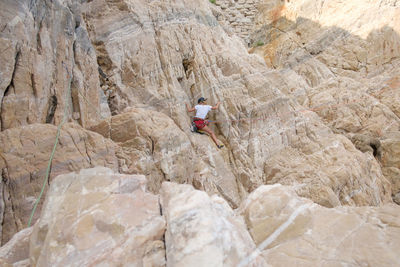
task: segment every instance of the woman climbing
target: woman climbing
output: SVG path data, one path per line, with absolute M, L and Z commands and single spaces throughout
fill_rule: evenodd
M 197 129 L 202 130 L 208 133 L 218 148 L 221 148 L 225 145 L 219 145 L 217 141 L 217 139 L 214 133 L 208 126 L 209 121 L 205 119 L 207 115 L 210 110 L 217 110 L 222 102 L 218 102 L 215 106 L 211 106 L 206 104 L 207 99 L 203 98 L 205 97 L 200 97 L 198 100 L 198 104 L 194 108 L 190 108 L 188 104 L 186 102 L 186 107 L 188 112 L 191 112 L 196 111 L 196 114 L 193 120 L 197 128 Z

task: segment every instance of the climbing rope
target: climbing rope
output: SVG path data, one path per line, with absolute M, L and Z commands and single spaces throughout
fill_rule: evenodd
M 66 121 L 69 107 L 69 101 L 71 93 L 71 87 L 72 77 L 69 73 L 68 69 L 66 69 L 67 73 L 69 77 L 69 84 L 67 92 L 66 90 L 65 101 L 65 105 L 63 118 L 60 124 L 58 125 L 56 137 L 50 157 L 48 163 L 45 175 L 45 178 L 38 198 L 37 198 L 28 222 L 28 227 L 30 227 L 35 212 L 42 196 L 44 192 L 45 187 L 48 181 L 51 168 L 51 165 L 54 157 L 62 127 Z M 66 67 L 63 62 L 64 69 Z

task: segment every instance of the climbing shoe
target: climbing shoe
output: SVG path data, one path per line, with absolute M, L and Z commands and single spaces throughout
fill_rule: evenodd
M 190 125 L 192 126 L 190 127 L 192 132 L 198 132 L 198 128 L 196 126 L 194 122 Z
M 217 147 L 220 149 L 224 147 L 224 145 L 218 145 Z

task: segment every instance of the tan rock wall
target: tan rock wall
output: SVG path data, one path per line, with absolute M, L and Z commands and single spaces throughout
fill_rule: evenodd
M 392 159 L 397 160 L 395 148 L 399 140 L 397 134 L 400 128 L 400 121 L 398 116 L 399 102 L 399 85 L 398 81 L 400 62 L 400 14 L 397 1 L 329 1 L 278 1 L 268 0 L 259 5 L 259 12 L 257 16 L 258 28 L 252 34 L 252 40 L 262 40 L 266 45 L 252 49 L 253 52 L 263 56 L 266 63 L 301 84 L 300 88 L 295 82 L 284 91 L 289 95 L 293 96 L 307 108 L 316 112 L 335 133 L 343 134 L 354 142 L 357 148 L 364 152 L 374 154 L 382 167 L 385 175 L 393 184 L 393 197 L 398 194 L 399 169 Z
M 158 193 L 161 187 L 162 182 L 167 181 L 178 183 L 192 184 L 197 188 L 205 191 L 210 194 L 221 194 L 233 207 L 237 207 L 243 197 L 240 192 L 241 187 L 237 184 L 236 179 L 230 167 L 225 161 L 224 155 L 217 152 L 217 148 L 210 145 L 208 136 L 201 136 L 197 134 L 193 136 L 189 136 L 176 125 L 172 119 L 160 112 L 137 108 L 112 117 L 112 119 L 104 121 L 90 129 L 114 141 L 121 146 L 126 156 L 126 163 L 127 169 L 123 172 L 145 174 L 148 178 L 148 187 L 151 192 Z M 207 151 L 212 151 L 212 155 Z
M 223 20 L 232 28 L 234 33 L 239 36 L 244 40 L 247 45 L 252 45 L 250 42 L 250 34 L 253 30 L 255 22 L 255 18 L 258 12 L 258 6 L 263 0 L 216 0 L 215 5 L 220 7 L 224 18 Z
M 3 106 L 2 117 L 7 129 L 3 133 L 6 160 L 2 167 L 2 177 L 9 181 L 9 172 L 19 183 L 20 191 L 5 183 L 0 184 L 6 195 L 12 189 L 22 193 L 15 200 L 24 215 L 14 217 L 11 204 L 0 200 L 0 208 L 7 211 L 0 215 L 9 218 L 2 227 L 12 234 L 24 225 L 26 216 L 40 187 L 27 182 L 38 166 L 41 171 L 47 161 L 41 149 L 50 150 L 47 140 L 55 134 L 55 126 L 19 127 L 36 121 L 44 122 L 50 113 L 49 122 L 59 124 L 66 103 L 71 103 L 67 118 L 100 133 L 103 137 L 69 124 L 62 134 L 62 144 L 66 144 L 57 154 L 60 158 L 53 167 L 64 172 L 97 165 L 105 165 L 122 172 L 147 174 L 150 190 L 156 194 L 165 180 L 192 184 L 198 189 L 224 197 L 233 208 L 249 194 L 263 184 L 281 183 L 294 186 L 299 194 L 327 207 L 346 205 L 380 205 L 391 201 L 392 188 L 397 188 L 398 161 L 393 156 L 397 155 L 397 137 L 379 136 L 379 130 L 386 133 L 398 130 L 397 106 L 390 96 L 397 89 L 395 79 L 381 96 L 374 96 L 369 90 L 397 72 L 398 39 L 394 33 L 381 24 L 386 21 L 372 11 L 381 10 L 394 21 L 388 25 L 396 26 L 397 14 L 386 6 L 370 8 L 362 20 L 369 30 L 353 34 L 354 21 L 335 20 L 339 26 L 328 25 L 326 21 L 315 22 L 315 12 L 304 19 L 294 15 L 321 10 L 327 17 L 333 5 L 322 5 L 323 9 L 306 1 L 291 2 L 291 9 L 264 10 L 272 17 L 269 37 L 264 40 L 266 45 L 253 49 L 267 58 L 265 62 L 258 55 L 249 55 L 243 41 L 218 22 L 219 8 L 208 1 L 185 0 L 181 1 L 97 0 L 80 2 L 72 1 L 18 1 L 3 1 L 10 10 L 1 19 L 4 30 L 0 39 L 11 53 L 1 52 L 7 62 L 2 66 Z M 211 127 L 225 147 L 218 151 L 208 136 L 190 133 L 189 128 L 193 114 L 186 113 L 185 102 L 193 106 L 200 95 L 208 98 L 209 104 L 222 103 L 218 111 L 210 113 Z M 381 162 L 374 154 L 373 142 L 365 142 L 366 148 L 358 150 L 356 142 L 350 143 L 356 133 L 367 140 L 378 140 L 381 145 Z M 105 91 L 113 117 L 100 120 L 100 87 Z M 69 85 L 64 66 L 73 74 L 71 99 L 63 98 Z M 36 109 L 17 101 L 26 99 L 42 107 Z M 6 146 L 13 135 L 18 136 L 16 144 Z M 257 16 L 255 25 L 260 29 L 264 26 Z M 30 198 L 24 199 L 23 193 L 27 186 Z M 375 19 L 379 28 L 371 33 Z M 92 163 L 87 160 L 86 154 L 93 155 Z M 29 98 L 35 91 L 41 97 Z M 33 145 L 35 152 L 26 154 Z M 336 39 L 339 45 L 330 46 Z M 359 8 L 347 1 L 351 8 Z M 19 132 L 24 132 L 20 143 Z M 14 159 L 16 163 L 5 166 Z
M 0 17 L 1 36 L 0 41 L 3 48 L 0 53 L 1 62 L 0 71 L 0 126 L 2 130 L 35 123 L 49 123 L 58 124 L 62 119 L 65 105 L 70 102 L 70 107 L 67 113 L 69 118 L 85 127 L 92 124 L 103 116 L 107 116 L 107 109 L 101 114 L 100 103 L 102 94 L 99 81 L 97 61 L 94 49 L 88 38 L 85 23 L 81 20 L 80 5 L 79 1 L 53 1 L 49 5 L 48 1 L 15 1 L 7 0 L 1 2 Z M 68 95 L 68 90 L 71 86 L 72 93 Z M 89 98 L 90 104 L 85 100 Z
M 35 202 L 38 197 L 45 179 L 47 167 L 54 144 L 57 130 L 56 126 L 41 124 L 35 124 L 27 126 L 10 129 L 0 132 L 0 168 L 2 173 L 0 206 L 1 222 L 0 232 L 2 245 L 6 242 L 17 232 L 26 227 Z M 52 162 L 48 184 L 58 175 L 72 171 L 78 171 L 82 168 L 98 166 L 105 166 L 119 171 L 119 164 L 116 154 L 121 153 L 120 148 L 111 141 L 104 138 L 100 135 L 83 129 L 75 124 L 66 124 L 61 132 L 57 149 Z M 33 218 L 32 225 L 39 217 L 44 197 L 43 197 Z

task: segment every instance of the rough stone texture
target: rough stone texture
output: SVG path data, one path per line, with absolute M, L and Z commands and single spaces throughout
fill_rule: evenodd
M 267 45 L 252 49 L 257 55 L 249 55 L 243 41 L 219 20 L 220 9 L 206 1 L 184 0 L 160 1 L 118 0 L 12 1 L 1 2 L 0 41 L 4 48 L 0 55 L 4 64 L 0 67 L 2 98 L 1 114 L 4 143 L 16 163 L 7 167 L 9 159 L 2 163 L 2 178 L 13 182 L 1 183 L 0 217 L 4 233 L 13 233 L 22 228 L 41 184 L 23 182 L 43 171 L 48 157 L 27 154 L 23 147 L 37 146 L 36 151 L 51 151 L 51 142 L 39 142 L 49 132 L 55 137 L 55 127 L 33 125 L 32 136 L 16 142 L 18 150 L 13 150 L 12 136 L 20 137 L 19 126 L 39 122 L 59 123 L 66 103 L 71 102 L 68 118 L 113 140 L 123 147 L 120 152 L 113 142 L 90 132 L 79 130 L 79 134 L 66 134 L 61 143 L 66 145 L 54 167 L 69 171 L 97 165 L 105 165 L 123 172 L 146 174 L 152 191 L 157 192 L 163 180 L 194 184 L 195 188 L 223 196 L 233 208 L 250 193 L 263 184 L 281 183 L 294 186 L 297 193 L 327 207 L 350 205 L 380 205 L 391 201 L 390 196 L 399 203 L 398 180 L 399 174 L 397 150 L 399 122 L 398 116 L 398 77 L 399 72 L 398 3 L 391 1 L 289 1 L 265 1 L 255 19 L 259 31 L 254 34 L 254 42 L 262 41 Z M 219 111 L 210 114 L 211 127 L 226 147 L 218 151 L 208 137 L 189 132 L 191 117 L 185 110 L 185 102 L 193 105 L 200 96 L 208 97 L 210 105 L 222 100 Z M 159 256 L 151 257 L 153 251 L 162 256 L 162 245 L 159 240 L 143 250 L 149 253 L 148 262 L 158 262 Z M 100 121 L 96 111 L 101 110 L 100 95 L 115 117 Z M 64 66 L 73 74 L 71 97 L 64 98 L 69 83 Z M 86 148 L 93 148 L 93 153 L 101 155 L 97 161 L 86 160 Z M 10 198 L 10 193 L 20 189 L 31 193 L 22 193 L 16 198 Z M 14 204 L 21 204 L 23 216 L 14 208 Z M 21 177 L 21 186 L 8 176 Z M 93 107 L 80 96 L 87 94 Z M 106 92 L 102 97 L 100 87 Z M 247 5 L 244 0 L 237 3 Z
M 209 137 L 197 135 L 191 137 L 181 130 L 172 119 L 160 112 L 137 108 L 126 112 L 104 121 L 91 129 L 114 141 L 121 146 L 126 156 L 127 169 L 123 172 L 144 174 L 149 179 L 148 188 L 153 192 L 158 192 L 163 181 L 193 184 L 197 189 L 201 189 L 211 194 L 217 193 L 226 198 L 233 207 L 237 207 L 241 201 L 235 177 L 230 170 L 230 166 L 226 164 L 223 153 L 218 153 L 217 148 L 209 144 Z
M 1 46 L 0 57 L 2 63 L 0 67 L 0 126 L 2 130 L 34 123 L 53 123 L 58 124 L 61 120 L 66 102 L 72 102 L 72 107 L 67 114 L 71 117 L 83 126 L 91 125 L 107 114 L 107 110 L 100 115 L 100 96 L 101 96 L 97 62 L 95 51 L 88 37 L 85 24 L 81 19 L 80 8 L 80 1 L 50 1 L 42 0 L 36 1 L 24 0 L 18 1 L 6 0 L 1 2 L 0 17 L 0 42 Z M 72 94 L 67 96 L 67 89 L 71 86 Z M 89 99 L 89 103 L 84 99 Z
M 2 172 L 0 210 L 1 218 L 1 240 L 3 244 L 9 240 L 13 234 L 26 227 L 35 202 L 42 188 L 49 159 L 54 145 L 57 128 L 51 125 L 34 124 L 28 126 L 20 127 L 6 130 L 0 133 L 0 168 Z M 50 180 L 60 174 L 96 166 L 105 166 L 119 171 L 118 161 L 116 154 L 122 153 L 117 145 L 98 134 L 85 130 L 75 124 L 66 124 L 62 129 L 54 158 L 52 162 Z M 44 199 L 43 197 L 33 218 L 33 224 L 40 215 L 40 209 Z
M 33 230 L 33 227 L 31 227 L 23 230 L 14 235 L 12 239 L 4 245 L 5 246 L 0 247 L 0 264 L 5 267 L 12 266 L 29 266 L 29 242 L 31 234 Z
M 382 145 L 382 157 L 381 161 L 383 166 L 382 170 L 384 175 L 390 179 L 392 186 L 392 191 L 393 199 L 396 203 L 400 205 L 400 133 L 392 132 L 394 133 L 387 134 L 381 143 Z
M 329 209 L 316 204 L 307 199 L 298 197 L 292 188 L 278 185 L 262 186 L 252 193 L 240 208 L 252 236 L 266 261 L 273 266 L 361 266 L 398 266 L 400 262 L 398 255 L 400 247 L 400 221 L 399 217 L 400 207 L 394 204 L 389 204 L 379 207 L 338 207 Z
M 393 163 L 398 157 L 392 146 L 399 142 L 398 132 L 400 128 L 399 110 L 400 106 L 399 84 L 400 66 L 400 10 L 398 1 L 369 1 L 365 0 L 349 1 L 281 1 L 265 0 L 259 7 L 259 12 L 256 17 L 257 28 L 252 35 L 252 42 L 263 41 L 264 46 L 252 49 L 252 52 L 263 56 L 266 63 L 294 81 L 287 83 L 285 93 L 296 98 L 299 103 L 317 113 L 334 132 L 344 134 L 350 139 L 354 141 L 357 148 L 364 152 L 372 152 L 380 163 L 387 178 L 395 182 L 400 178 L 398 165 Z M 394 182 L 393 196 L 399 192 L 398 184 Z M 377 147 L 378 142 L 386 146 Z M 385 155 L 384 159 L 378 155 Z
M 255 19 L 258 12 L 258 6 L 264 1 L 260 0 L 244 0 L 240 1 L 228 0 L 217 0 L 215 4 L 220 9 L 213 12 L 216 17 L 221 24 L 227 24 L 232 28 L 234 33 L 242 38 L 247 45 L 257 45 L 257 43 L 250 43 L 250 35 L 252 32 L 256 23 Z
M 81 170 L 79 174 L 72 173 L 58 176 L 52 183 L 44 205 L 40 219 L 34 227 L 30 245 L 30 258 L 33 266 L 165 266 L 165 255 L 163 255 L 163 244 L 162 240 L 165 229 L 165 220 L 160 214 L 160 207 L 158 197 L 145 191 L 146 180 L 144 176 L 115 174 L 112 170 L 102 167 Z
M 200 95 L 207 97 L 212 105 L 219 100 L 223 102 L 219 111 L 211 115 L 211 119 L 220 122 L 210 125 L 229 151 L 216 152 L 224 155 L 224 161 L 229 164 L 236 179 L 241 197 L 264 183 L 273 181 L 293 184 L 304 183 L 302 194 L 328 206 L 338 205 L 340 201 L 347 204 L 364 205 L 377 205 L 390 200 L 391 190 L 376 161 L 369 155 L 360 154 L 343 136 L 333 134 L 313 112 L 305 113 L 297 103 L 285 95 L 289 84 L 295 84 L 292 78 L 278 71 L 268 70 L 258 56 L 248 55 L 241 41 L 235 36 L 230 36 L 218 23 L 207 1 L 187 1 L 157 2 L 127 1 L 121 0 L 110 2 L 96 0 L 85 4 L 83 17 L 88 27 L 90 39 L 95 46 L 99 64 L 108 78 L 102 85 L 110 96 L 110 105 L 114 114 L 122 113 L 127 106 L 142 107 L 156 110 L 170 117 L 185 134 L 189 135 L 192 143 L 202 138 L 189 132 L 190 118 L 187 114 L 184 102 L 194 103 Z M 201 150 L 211 155 L 215 152 L 209 149 L 210 142 L 207 137 Z M 272 169 L 278 163 L 286 167 L 277 172 Z M 320 198 L 317 193 L 321 187 L 324 193 Z M 290 179 L 284 179 L 290 171 Z M 208 165 L 214 166 L 211 160 Z M 353 179 L 349 184 L 348 177 Z
M 167 222 L 167 229 L 165 235 L 167 266 L 235 266 L 255 248 L 254 243 L 246 229 L 243 219 L 235 214 L 226 201 L 221 198 L 216 196 L 210 197 L 204 192 L 195 190 L 189 185 L 182 185 L 166 182 L 162 186 L 161 198 L 162 202 L 162 210 Z M 262 258 L 258 258 L 248 266 L 267 266 Z

